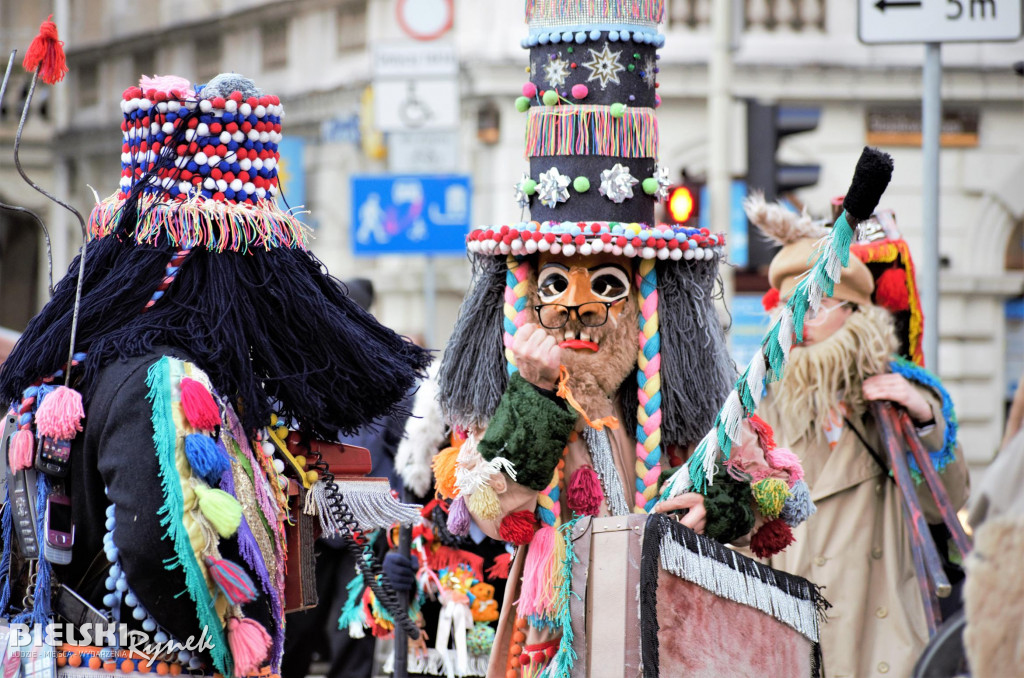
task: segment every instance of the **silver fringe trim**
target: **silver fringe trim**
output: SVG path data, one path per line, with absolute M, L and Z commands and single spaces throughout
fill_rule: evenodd
M 407 525 L 415 523 L 420 516 L 420 506 L 400 503 L 391 494 L 390 484 L 386 478 L 375 479 L 335 481 L 344 502 L 350 511 L 359 529 L 363 531 L 380 528 L 387 529 L 396 523 Z M 307 493 L 303 512 L 308 515 L 315 515 L 319 517 L 324 534 L 333 535 L 342 531 L 328 505 L 328 500 L 324 480 L 314 484 Z
M 460 677 L 477 676 L 485 676 L 487 671 L 489 655 L 478 656 L 470 655 L 465 672 L 461 673 L 455 668 L 456 662 L 454 650 L 447 650 L 448 656 L 448 666 L 450 670 L 446 669 L 445 657 L 436 649 L 430 648 L 425 659 L 410 653 L 407 658 L 407 667 L 408 673 L 440 676 L 456 676 Z M 382 668 L 382 672 L 389 675 L 394 673 L 394 653 L 390 651 Z
M 613 460 L 611 446 L 607 430 L 597 430 L 585 425 L 582 434 L 588 448 L 594 468 L 600 480 L 609 509 L 613 516 L 623 516 L 631 513 L 624 496 L 622 482 Z
M 777 582 L 769 569 L 765 568 L 765 574 L 770 581 L 763 581 L 755 576 L 746 576 L 741 571 L 740 556 L 729 549 L 730 556 L 733 560 L 732 566 L 721 562 L 712 556 L 694 552 L 674 540 L 670 533 L 661 538 L 661 562 L 662 568 L 721 597 L 756 608 L 794 629 L 813 642 L 819 642 L 819 627 L 818 614 L 813 601 L 801 599 L 779 588 L 787 585 L 783 582 Z M 702 548 L 699 539 L 696 547 Z

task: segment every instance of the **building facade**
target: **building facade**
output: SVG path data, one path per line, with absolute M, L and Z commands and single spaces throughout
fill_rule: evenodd
M 24 136 L 22 159 L 30 175 L 87 214 L 94 199 L 114 192 L 119 175 L 119 96 L 140 74 L 173 73 L 201 83 L 222 70 L 243 73 L 286 102 L 285 136 L 298 142 L 291 168 L 302 180 L 288 201 L 309 208 L 315 251 L 338 277 L 372 277 L 378 290 L 377 317 L 400 332 L 422 336 L 430 330 L 423 293 L 427 269 L 423 257 L 353 257 L 348 176 L 388 169 L 382 141 L 373 124 L 372 51 L 377 44 L 408 39 L 394 18 L 399 0 L 56 0 L 51 10 L 40 3 L 0 4 L 0 47 L 24 49 L 46 15 L 53 10 L 67 48 L 70 72 L 64 84 L 41 88 Z M 1016 300 L 1024 293 L 1024 190 L 1024 81 L 1011 71 L 1023 43 L 943 45 L 943 95 L 950 135 L 941 155 L 940 244 L 941 255 L 940 370 L 958 405 L 964 447 L 974 468 L 985 467 L 999 443 L 1007 396 L 1024 366 L 1024 314 Z M 893 208 L 915 255 L 921 251 L 921 149 L 912 132 L 921 94 L 922 45 L 868 47 L 858 42 L 856 4 L 847 0 L 746 0 L 740 3 L 733 57 L 732 174 L 739 179 L 746 173 L 744 99 L 822 108 L 818 128 L 783 141 L 781 159 L 822 165 L 821 181 L 796 196 L 816 214 L 828 215 L 830 198 L 845 189 L 862 146 L 879 143 L 896 158 L 896 173 L 883 205 Z M 462 124 L 458 133 L 460 170 L 473 177 L 473 222 L 499 224 L 520 218 L 511 189 L 527 165 L 521 151 L 526 119 L 511 105 L 525 80 L 521 0 L 455 0 L 455 25 L 443 39 L 453 44 L 458 53 Z M 711 0 L 668 0 L 665 45 L 659 67 L 661 163 L 695 177 L 708 167 L 707 108 Z M 44 245 L 25 225 L 5 215 L 0 222 L 0 294 L 5 310 L 0 322 L 17 329 L 46 298 Z M 81 242 L 77 219 L 24 186 L 7 156 L 0 158 L 0 200 L 39 210 L 52 232 L 55 271 L 63 272 Z M 437 291 L 431 344 L 443 346 L 470 276 L 464 257 L 437 258 L 432 279 Z M 25 78 L 19 72 L 8 91 L 0 124 L 0 140 L 12 142 Z

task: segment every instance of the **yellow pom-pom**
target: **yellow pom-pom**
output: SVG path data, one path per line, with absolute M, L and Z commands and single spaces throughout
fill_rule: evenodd
M 306 479 L 311 485 L 316 483 L 319 479 L 319 474 L 316 470 L 311 470 L 306 472 Z
M 497 520 L 501 515 L 501 509 L 500 502 L 496 493 L 489 485 L 484 485 L 467 498 L 467 506 L 471 514 L 476 517 L 485 520 Z
M 436 481 L 436 487 L 438 494 L 447 499 L 454 499 L 459 493 L 455 485 L 456 481 L 456 464 L 459 452 L 459 447 L 449 447 L 435 455 L 432 464 Z
M 242 516 L 242 508 L 236 499 L 223 490 L 210 488 L 202 485 L 195 485 L 195 493 L 198 498 L 200 510 L 222 538 L 227 538 L 235 534 L 240 524 Z
M 766 518 L 773 519 L 779 516 L 790 493 L 786 481 L 776 478 L 766 478 L 752 485 L 753 494 L 759 508 Z

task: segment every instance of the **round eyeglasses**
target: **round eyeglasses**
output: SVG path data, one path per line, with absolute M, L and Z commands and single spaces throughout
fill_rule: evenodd
M 816 326 L 824 323 L 832 312 L 845 306 L 849 306 L 851 302 L 843 301 L 833 306 L 826 306 L 824 302 L 820 305 L 818 310 L 808 309 L 804 321 L 804 325 Z
M 548 329 L 557 330 L 565 326 L 574 312 L 580 323 L 586 327 L 598 327 L 607 323 L 609 308 L 625 300 L 626 296 L 611 302 L 595 301 L 573 306 L 552 303 L 536 305 L 533 307 L 542 326 Z

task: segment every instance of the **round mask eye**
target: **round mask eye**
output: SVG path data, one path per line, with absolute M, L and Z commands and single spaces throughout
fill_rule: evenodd
M 538 281 L 538 295 L 543 302 L 550 302 L 562 296 L 567 290 L 569 286 L 569 281 L 563 270 L 550 268 L 541 272 Z
M 626 272 L 617 267 L 607 267 L 593 271 L 591 281 L 591 290 L 597 296 L 606 300 L 615 300 L 620 298 L 628 292 L 629 284 Z

